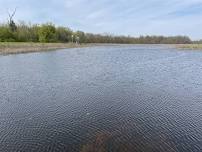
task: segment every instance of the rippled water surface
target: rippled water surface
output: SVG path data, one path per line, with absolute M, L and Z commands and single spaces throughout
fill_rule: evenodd
M 157 152 L 202 152 L 202 52 L 198 51 L 181 51 L 165 46 L 124 45 L 118 46 L 95 47 L 78 49 L 70 49 L 59 51 L 4 56 L 0 56 L 0 152 L 30 152 L 34 151 L 55 152 Z

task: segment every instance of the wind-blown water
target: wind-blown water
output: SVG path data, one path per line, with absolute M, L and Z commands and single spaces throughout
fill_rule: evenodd
M 5 152 L 49 151 L 58 152 L 134 152 L 136 151 L 141 152 L 198 152 L 202 151 L 202 52 L 198 51 L 180 51 L 166 46 L 136 45 L 118 45 L 116 46 L 96 47 L 39 53 L 24 54 L 4 56 L 0 56 L 0 151 Z

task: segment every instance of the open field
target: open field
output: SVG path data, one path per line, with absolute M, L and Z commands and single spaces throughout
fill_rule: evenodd
M 202 44 L 180 44 L 175 46 L 178 48 L 183 49 L 192 49 L 194 50 L 197 49 L 195 50 L 200 49 L 198 50 L 202 49 Z
M 12 54 L 25 53 L 33 52 L 48 51 L 56 49 L 60 49 L 71 48 L 86 47 L 91 45 L 89 44 L 82 44 L 80 45 L 72 43 L 33 43 L 27 42 L 23 43 L 15 42 L 0 42 L 0 55 Z

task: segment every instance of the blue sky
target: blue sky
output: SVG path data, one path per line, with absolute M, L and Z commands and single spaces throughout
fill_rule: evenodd
M 101 33 L 108 33 L 118 35 L 129 35 L 133 36 L 146 35 L 165 35 L 169 36 L 176 35 L 187 35 L 194 39 L 202 39 L 202 0 L 0 0 L 0 22 L 7 21 L 7 10 L 13 10 L 16 6 L 18 7 L 15 20 L 23 20 L 27 22 L 37 23 L 52 22 L 58 25 L 67 26 L 75 30 L 81 30 L 86 32 Z

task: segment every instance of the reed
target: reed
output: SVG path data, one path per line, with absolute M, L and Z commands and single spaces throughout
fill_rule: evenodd
M 14 54 L 23 53 L 37 52 L 46 51 L 61 49 L 72 48 L 86 47 L 91 45 L 89 44 L 84 44 L 66 43 L 42 43 L 22 42 L 0 42 L 0 55 Z
M 181 45 L 176 45 L 177 48 L 184 49 L 198 50 L 202 50 L 202 44 L 179 44 Z

